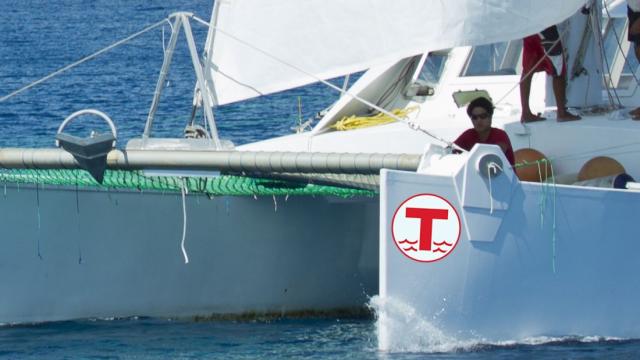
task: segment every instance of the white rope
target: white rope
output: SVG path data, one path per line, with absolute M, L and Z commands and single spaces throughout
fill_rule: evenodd
M 274 212 L 277 212 L 278 208 L 277 200 L 275 195 L 272 195 L 274 203 Z
M 41 216 L 40 209 L 39 188 L 39 182 L 37 178 L 36 181 L 35 187 L 36 191 L 36 199 L 37 205 L 36 203 L 37 213 L 37 255 L 40 260 L 44 260 L 43 259 L 41 252 Z
M 36 174 L 36 182 L 35 186 L 36 190 L 37 214 L 37 227 L 39 231 L 41 228 L 41 218 L 40 203 L 39 186 L 40 186 L 38 182 L 38 177 Z
M 493 202 L 492 187 L 492 178 L 491 173 L 497 174 L 499 170 L 500 171 L 503 171 L 502 167 L 496 163 L 495 162 L 491 162 L 487 164 L 487 172 L 489 180 L 489 186 L 490 190 L 489 194 L 490 200 L 490 214 L 493 214 L 494 210 Z
M 166 62 L 167 52 L 166 53 L 165 33 L 165 28 L 164 26 L 161 28 L 162 32 L 162 40 L 163 58 L 163 62 Z M 167 23 L 168 23 L 172 34 L 175 30 L 172 22 L 167 19 Z M 170 80 L 166 79 L 164 86 L 166 88 L 170 87 Z
M 164 25 L 161 29 L 162 39 L 161 43 L 162 41 L 163 54 L 166 54 L 165 36 L 165 32 Z
M 137 37 L 163 24 L 163 23 L 169 19 L 163 19 L 163 20 L 145 28 L 142 30 L 112 44 L 98 51 L 75 62 L 59 69 L 42 78 L 31 83 L 11 93 L 0 98 L 0 103 L 31 88 L 60 74 L 83 63 L 92 59 L 112 49 Z
M 544 210 L 546 202 L 545 195 L 545 189 L 544 184 L 542 178 L 540 163 L 540 161 L 536 161 L 537 167 L 538 167 L 539 181 L 542 187 L 541 190 L 541 196 L 539 204 L 540 212 L 540 227 L 542 230 L 544 223 Z
M 487 164 L 487 170 L 489 181 L 489 187 L 490 193 L 489 191 L 490 209 L 490 214 L 492 215 L 494 210 L 493 205 L 492 185 L 491 166 L 491 164 Z
M 554 275 L 557 271 L 556 266 L 556 190 L 557 186 L 556 185 L 554 172 L 553 167 L 553 163 L 549 162 L 553 184 L 553 208 L 552 231 L 552 268 Z
M 273 60 L 291 68 L 303 74 L 308 76 L 321 83 L 339 92 L 342 96 L 347 95 L 356 100 L 396 120 L 409 126 L 410 129 L 422 132 L 436 140 L 440 141 L 449 146 L 457 146 L 451 142 L 437 136 L 422 128 L 417 124 L 401 118 L 382 108 L 374 104 L 319 77 L 279 58 L 270 54 L 263 50 L 249 43 L 236 37 L 217 27 L 213 26 L 214 29 L 224 35 L 268 57 Z M 196 21 L 208 27 L 213 27 L 210 23 L 201 19 L 196 16 L 191 17 Z M 464 149 L 457 149 L 463 151 L 467 151 Z
M 162 39 L 163 53 L 166 57 L 166 49 L 165 38 L 165 34 L 164 25 L 162 28 Z M 175 30 L 174 27 L 172 23 L 166 19 L 168 23 L 172 34 Z
M 183 227 L 181 245 L 181 250 L 184 258 L 185 264 L 189 264 L 189 258 L 185 248 L 186 233 L 187 227 L 187 222 L 186 199 L 186 195 L 188 192 L 185 180 L 184 178 L 181 178 L 182 183 L 181 190 L 182 199 L 183 219 Z

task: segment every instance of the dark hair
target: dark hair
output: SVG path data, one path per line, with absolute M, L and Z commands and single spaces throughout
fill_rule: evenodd
M 467 113 L 470 118 L 472 114 L 472 110 L 477 107 L 481 107 L 485 109 L 490 116 L 492 116 L 494 111 L 494 107 L 491 101 L 484 97 L 479 97 L 471 101 L 467 107 Z

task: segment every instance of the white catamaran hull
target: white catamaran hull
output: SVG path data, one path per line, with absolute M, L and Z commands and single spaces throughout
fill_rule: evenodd
M 622 189 L 609 189 L 520 182 L 508 167 L 490 183 L 475 171 L 476 162 L 486 153 L 492 153 L 506 161 L 500 151 L 489 146 L 478 146 L 470 153 L 468 161 L 452 159 L 450 175 L 436 169 L 430 174 L 428 169 L 421 174 L 397 171 L 384 171 L 381 180 L 381 214 L 380 293 L 383 303 L 398 302 L 415 310 L 418 317 L 428 322 L 453 339 L 499 341 L 547 335 L 586 335 L 632 337 L 640 336 L 640 309 L 636 300 L 640 297 L 639 263 L 629 255 L 640 252 L 635 216 L 640 212 L 640 193 Z M 460 237 L 456 246 L 446 257 L 434 262 L 419 262 L 406 257 L 396 245 L 391 230 L 394 214 L 402 202 L 418 194 L 434 194 L 447 200 L 459 215 L 461 227 Z M 382 306 L 380 326 L 380 349 L 395 349 L 403 340 L 397 327 Z M 434 233 L 444 222 L 434 220 Z M 402 328 L 404 333 L 409 331 L 406 323 Z
M 190 261 L 185 264 L 180 245 L 183 225 L 182 197 L 175 193 L 99 190 L 47 187 L 46 191 L 30 186 L 10 186 L 0 200 L 3 247 L 0 253 L 0 323 L 36 322 L 82 318 L 138 316 L 207 316 L 219 314 L 266 313 L 280 314 L 309 310 L 359 309 L 377 289 L 377 198 L 362 197 L 347 199 L 328 196 L 253 197 L 249 196 L 223 196 L 211 198 L 201 195 L 189 195 L 186 199 L 187 226 L 185 247 Z

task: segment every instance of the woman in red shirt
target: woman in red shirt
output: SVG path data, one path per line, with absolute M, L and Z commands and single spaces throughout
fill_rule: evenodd
M 494 108 L 490 100 L 484 97 L 479 97 L 472 101 L 467 108 L 467 112 L 473 124 L 473 128 L 466 130 L 453 142 L 463 149 L 470 150 L 477 143 L 498 145 L 502 149 L 511 165 L 515 165 L 515 159 L 511 143 L 506 132 L 500 129 L 491 127 Z

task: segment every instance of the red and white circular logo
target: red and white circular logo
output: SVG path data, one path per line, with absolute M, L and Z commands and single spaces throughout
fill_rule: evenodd
M 461 231 L 461 224 L 457 211 L 445 198 L 432 194 L 419 194 L 406 199 L 397 209 L 392 220 L 392 234 L 395 244 L 402 253 L 413 260 L 421 262 L 434 262 L 446 257 L 457 245 Z

